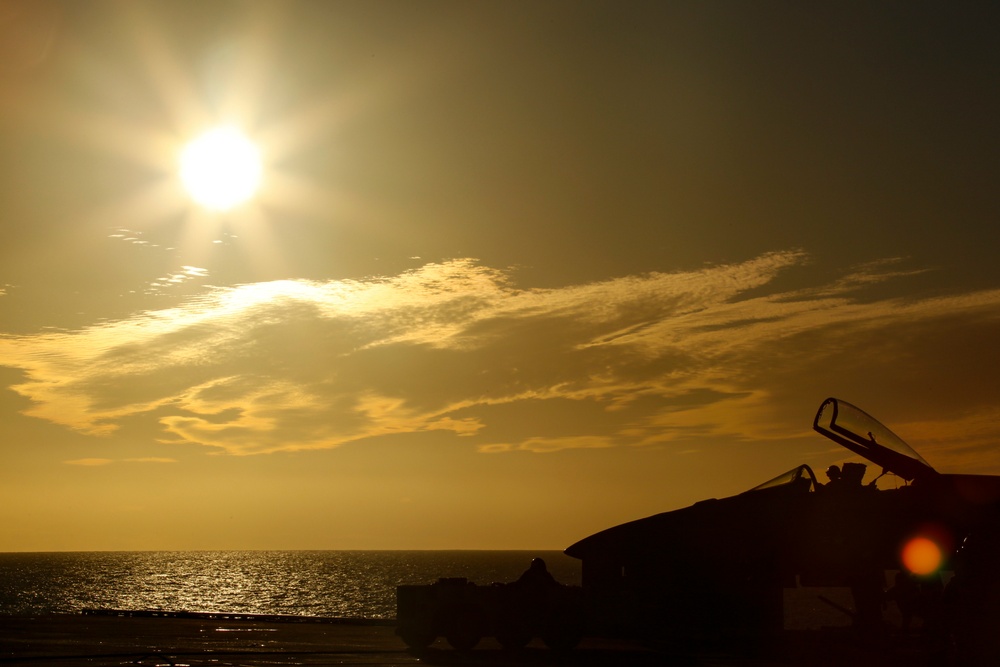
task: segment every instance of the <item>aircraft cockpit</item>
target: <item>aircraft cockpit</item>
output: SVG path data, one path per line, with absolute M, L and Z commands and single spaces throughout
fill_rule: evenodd
M 811 468 L 807 465 L 803 464 L 755 487 L 745 493 L 750 493 L 780 488 L 785 488 L 804 493 L 815 491 L 819 485 Z

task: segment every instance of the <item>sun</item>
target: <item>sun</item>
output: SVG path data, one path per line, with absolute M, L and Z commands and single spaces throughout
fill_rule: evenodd
M 228 210 L 250 199 L 261 185 L 262 167 L 260 152 L 255 144 L 237 128 L 230 126 L 222 126 L 207 131 L 187 144 L 180 155 L 180 178 L 187 191 L 196 202 L 207 208 L 218 211 Z

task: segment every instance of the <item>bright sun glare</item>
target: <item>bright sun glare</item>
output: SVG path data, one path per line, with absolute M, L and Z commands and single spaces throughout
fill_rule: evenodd
M 207 208 L 220 211 L 227 210 L 250 199 L 259 187 L 262 175 L 262 166 L 259 151 L 252 141 L 236 128 L 226 126 L 209 130 L 192 141 L 185 147 L 180 157 L 180 177 L 186 189 L 194 200 Z

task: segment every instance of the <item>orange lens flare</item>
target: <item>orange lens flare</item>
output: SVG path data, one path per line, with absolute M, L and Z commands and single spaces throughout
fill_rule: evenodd
M 904 546 L 902 552 L 902 560 L 905 567 L 912 573 L 919 576 L 923 576 L 931 574 L 938 570 L 942 564 L 943 558 L 942 550 L 936 542 L 926 537 L 919 536 L 911 539 Z

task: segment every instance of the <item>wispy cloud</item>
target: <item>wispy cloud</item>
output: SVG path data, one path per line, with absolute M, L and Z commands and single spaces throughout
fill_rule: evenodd
M 479 451 L 486 453 L 497 453 L 515 451 L 524 451 L 536 453 L 546 453 L 569 449 L 596 449 L 612 447 L 616 444 L 611 438 L 592 436 L 568 436 L 566 437 L 553 437 L 549 438 L 541 437 L 529 438 L 516 445 L 506 443 L 494 444 L 487 444 L 479 446 Z
M 99 458 L 83 458 L 80 459 L 64 461 L 64 464 L 87 467 L 91 467 L 104 466 L 113 463 L 113 459 Z
M 998 396 L 988 371 L 967 363 L 964 391 L 937 406 L 913 405 L 889 394 L 902 388 L 910 398 L 921 381 L 933 395 L 946 371 L 938 359 L 955 333 L 992 341 L 1000 325 L 1000 290 L 927 298 L 859 298 L 867 287 L 911 274 L 895 260 L 858 267 L 822 285 L 785 290 L 773 289 L 777 275 L 809 261 L 803 251 L 773 252 L 742 263 L 674 273 L 653 273 L 554 289 L 519 289 L 505 272 L 466 259 L 428 266 L 396 276 L 362 281 L 278 281 L 217 289 L 184 305 L 73 331 L 0 338 L 0 363 L 22 369 L 27 379 L 13 389 L 33 402 L 26 413 L 92 435 L 109 435 L 128 421 L 157 429 L 162 442 L 198 444 L 235 455 L 326 448 L 379 436 L 433 431 L 464 437 L 484 452 L 529 451 L 676 443 L 682 448 L 706 439 L 777 439 L 801 436 L 818 401 L 843 388 L 883 389 L 895 418 L 939 422 L 984 411 Z M 969 344 L 951 359 L 984 354 Z
M 88 467 L 104 466 L 116 463 L 116 460 L 107 458 L 86 458 L 64 461 L 64 464 Z M 138 458 L 125 458 L 120 461 L 127 463 L 139 463 L 164 464 L 177 463 L 176 459 L 164 457 L 140 457 Z
M 149 294 L 155 293 L 165 288 L 182 284 L 193 280 L 205 278 L 209 275 L 207 269 L 184 265 L 178 270 L 161 277 L 151 282 L 145 291 Z

